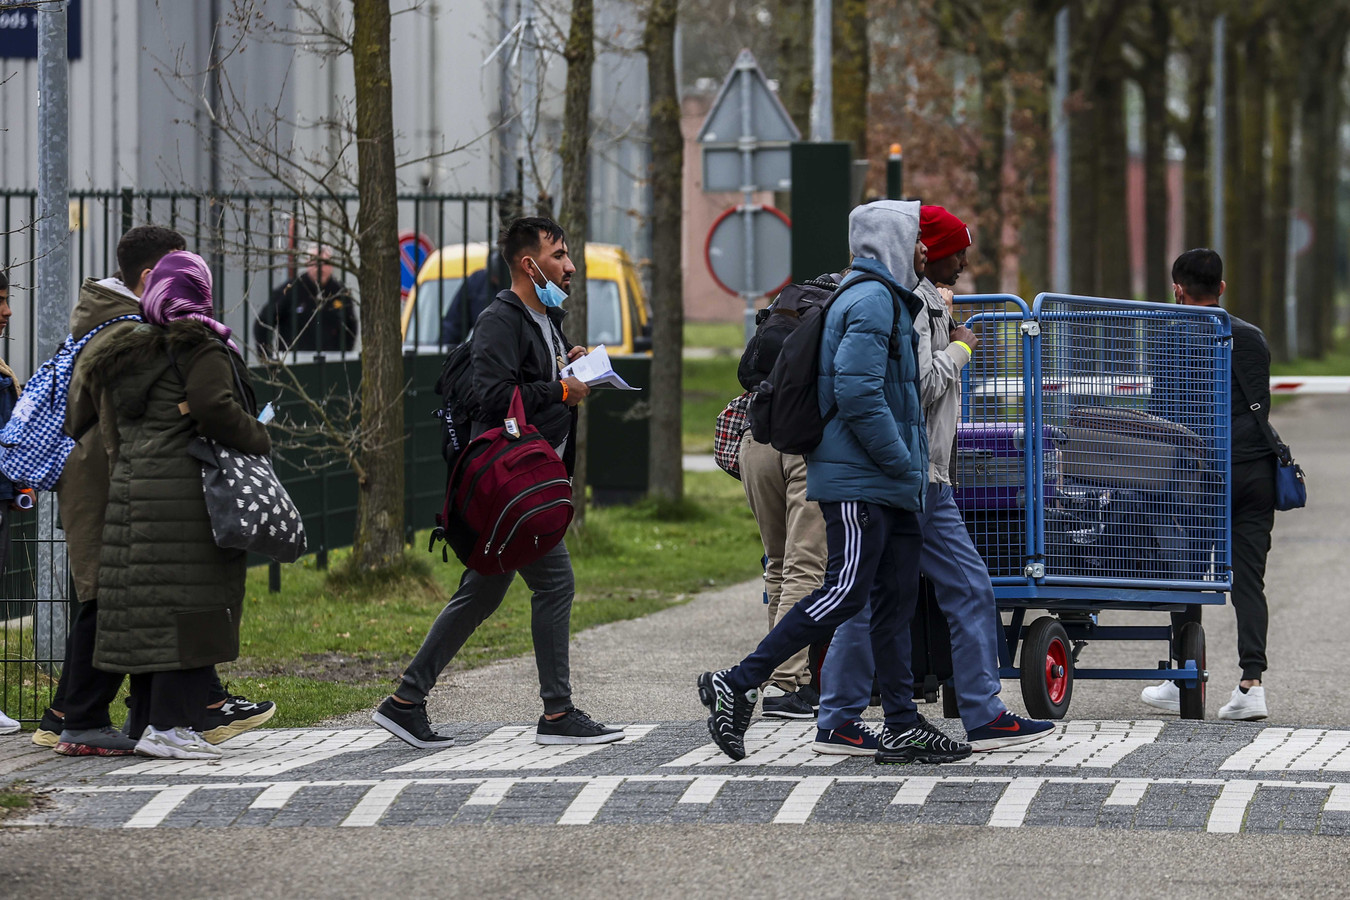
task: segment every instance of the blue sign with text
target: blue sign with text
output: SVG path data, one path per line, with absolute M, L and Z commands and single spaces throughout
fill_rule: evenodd
M 38 9 L 31 6 L 19 6 L 11 0 L 0 0 L 0 58 L 37 59 Z M 68 0 L 67 25 L 68 34 L 67 51 L 68 59 L 79 59 L 81 55 L 81 0 Z

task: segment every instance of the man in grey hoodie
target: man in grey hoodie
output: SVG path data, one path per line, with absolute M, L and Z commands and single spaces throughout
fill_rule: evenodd
M 711 712 L 707 725 L 714 742 L 734 760 L 745 757 L 744 737 L 762 685 L 778 665 L 805 646 L 823 638 L 868 605 L 872 612 L 869 635 L 874 658 L 883 663 L 878 671 L 886 726 L 875 751 L 877 763 L 944 762 L 969 757 L 969 745 L 951 740 L 918 716 L 913 700 L 909 632 L 918 592 L 918 561 L 922 540 L 918 522 L 928 478 L 928 453 L 920 403 L 913 315 L 922 311 L 922 302 L 914 295 L 919 215 L 918 202 L 881 201 L 854 209 L 849 220 L 849 240 L 854 266 L 825 310 L 816 377 L 819 408 L 824 426 L 821 442 L 807 454 L 807 498 L 818 501 L 826 524 L 828 559 L 823 584 L 792 607 L 749 657 L 733 668 L 703 674 L 698 680 L 700 699 Z
M 976 550 L 954 499 L 950 468 L 961 405 L 961 373 L 980 341 L 970 329 L 955 323 L 950 306 L 950 289 L 965 268 L 965 253 L 972 240 L 966 224 L 940 206 L 923 206 L 919 238 L 927 251 L 916 293 L 925 303 L 915 322 L 920 388 L 930 452 L 930 465 L 924 507 L 919 516 L 923 539 L 920 570 L 933 586 L 937 605 L 949 625 L 957 705 L 973 751 L 987 751 L 1038 740 L 1053 732 L 1053 724 L 1012 715 L 1000 699 L 997 646 L 999 618 L 987 566 Z M 860 754 L 871 736 L 859 719 L 869 702 L 875 666 L 866 636 L 870 625 L 867 608 L 837 630 L 821 678 L 828 688 L 823 692 L 815 751 L 830 754 Z M 865 738 L 862 744 L 850 747 L 857 735 Z

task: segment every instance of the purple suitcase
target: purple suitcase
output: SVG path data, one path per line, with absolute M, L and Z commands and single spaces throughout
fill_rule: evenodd
M 1024 427 L 1018 422 L 982 422 L 978 423 L 958 423 L 955 460 L 952 473 L 955 499 L 963 513 L 1013 510 L 1025 508 L 1025 482 Z M 1044 499 L 1046 507 L 1052 506 L 1055 491 L 1060 478 L 1062 431 L 1052 426 L 1042 426 L 1045 461 Z

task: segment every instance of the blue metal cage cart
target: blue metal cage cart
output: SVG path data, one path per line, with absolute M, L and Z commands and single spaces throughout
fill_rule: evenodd
M 980 345 L 963 374 L 963 399 L 953 464 L 956 499 L 976 546 L 987 561 L 1003 623 L 999 675 L 1018 679 L 1030 715 L 1061 719 L 1069 706 L 1075 678 L 1174 680 L 1180 688 L 1180 715 L 1203 719 L 1207 675 L 1204 633 L 1197 614 L 1203 605 L 1222 604 L 1231 585 L 1230 418 L 1231 327 L 1223 310 L 1041 293 L 1031 306 L 1012 295 L 957 296 L 957 316 L 980 337 Z M 1168 645 L 1168 660 L 1148 669 L 1091 668 L 1078 663 L 1088 643 L 1105 640 L 1162 641 Z M 1168 625 L 1101 624 L 1100 613 L 1117 610 L 1171 612 Z

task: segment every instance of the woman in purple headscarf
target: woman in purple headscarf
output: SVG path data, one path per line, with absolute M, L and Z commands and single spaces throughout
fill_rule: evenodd
M 182 251 L 166 255 L 147 277 L 142 305 L 146 322 L 94 347 L 89 363 L 90 382 L 101 385 L 116 412 L 116 421 L 99 421 L 112 467 L 100 562 L 95 666 L 132 675 L 130 731 L 139 754 L 165 758 L 212 759 L 221 755 L 202 735 L 214 665 L 237 658 L 247 554 L 215 546 L 204 498 L 200 463 L 188 454 L 189 443 L 199 434 L 250 455 L 270 453 L 270 441 L 256 417 L 256 404 L 247 373 L 228 328 L 213 317 L 211 272 L 200 256 Z

